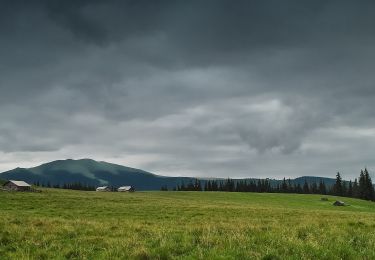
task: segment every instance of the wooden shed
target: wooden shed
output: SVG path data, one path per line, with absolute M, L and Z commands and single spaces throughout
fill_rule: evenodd
M 15 191 L 30 191 L 31 189 L 31 185 L 23 181 L 8 180 L 3 186 L 5 189 Z
M 124 186 L 120 187 L 117 189 L 119 193 L 120 192 L 134 192 L 135 190 L 133 186 Z
M 106 186 L 101 186 L 103 187 L 98 187 L 97 186 L 96 191 L 101 192 L 107 192 L 111 191 L 110 187 Z

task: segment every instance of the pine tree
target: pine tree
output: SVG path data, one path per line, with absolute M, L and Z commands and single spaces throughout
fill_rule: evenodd
M 374 198 L 374 189 L 371 178 L 366 168 L 365 169 L 364 173 L 365 179 L 366 188 L 365 199 L 368 200 L 373 200 Z
M 185 191 L 186 190 L 183 180 L 180 186 L 180 191 Z
M 336 182 L 333 187 L 333 191 L 334 195 L 338 196 L 342 196 L 343 195 L 342 192 L 342 180 L 341 176 L 339 172 L 337 172 L 336 177 Z
M 197 179 L 195 179 L 194 187 L 193 190 L 196 191 L 202 191 L 202 189 L 200 181 Z
M 311 193 L 316 194 L 318 193 L 318 188 L 317 183 L 314 182 L 311 186 Z
M 300 183 L 298 183 L 296 187 L 296 193 L 303 193 L 303 190 Z
M 327 190 L 325 184 L 323 180 L 321 180 L 319 186 L 319 193 L 324 195 L 327 194 Z
M 358 198 L 359 196 L 359 188 L 357 178 L 355 178 L 355 180 L 353 184 L 353 192 L 352 196 L 355 198 Z
M 213 189 L 212 186 L 213 188 L 212 181 L 208 181 L 207 186 L 207 190 L 209 191 L 213 191 Z
M 219 189 L 218 183 L 215 179 L 215 181 L 212 181 L 212 191 L 218 191 Z
M 358 198 L 365 199 L 366 197 L 366 180 L 365 175 L 363 171 L 362 169 L 359 177 L 358 194 Z
M 309 185 L 308 184 L 306 180 L 305 181 L 303 187 L 303 193 L 307 194 L 310 193 Z
M 221 180 L 218 184 L 218 191 L 224 191 L 224 186 L 222 181 Z
M 347 196 L 349 197 L 353 197 L 353 185 L 351 180 L 350 180 L 348 185 Z
M 342 184 L 342 195 L 340 196 L 347 196 L 347 186 L 345 181 L 343 181 Z
M 288 192 L 293 193 L 294 191 L 290 178 L 289 177 L 287 184 L 288 182 Z
M 283 181 L 281 187 L 281 192 L 286 193 L 288 190 L 288 185 L 284 176 Z

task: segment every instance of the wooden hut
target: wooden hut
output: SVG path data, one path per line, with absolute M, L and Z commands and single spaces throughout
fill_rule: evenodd
M 134 192 L 135 190 L 133 186 L 124 186 L 120 187 L 117 189 L 119 193 L 120 192 Z
M 103 187 L 98 187 L 97 186 L 96 191 L 101 192 L 107 192 L 111 191 L 110 187 L 106 186 L 101 186 Z
M 3 186 L 5 189 L 15 191 L 30 191 L 31 189 L 31 185 L 23 181 L 8 180 Z

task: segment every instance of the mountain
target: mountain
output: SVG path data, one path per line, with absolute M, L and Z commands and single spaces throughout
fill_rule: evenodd
M 161 176 L 145 171 L 120 165 L 89 159 L 82 159 L 78 160 L 69 159 L 54 161 L 31 168 L 17 168 L 6 172 L 0 173 L 0 179 L 7 180 L 13 179 L 16 180 L 23 180 L 30 183 L 35 183 L 55 185 L 71 184 L 79 182 L 86 185 L 95 186 L 107 185 L 116 187 L 128 185 L 132 185 L 138 190 L 160 190 L 161 186 L 166 186 L 171 189 L 182 183 L 187 184 L 195 181 L 195 178 L 189 177 L 171 177 Z M 334 184 L 335 179 L 310 176 L 295 178 L 291 180 L 291 184 L 299 184 L 302 186 L 306 180 L 309 184 L 314 183 L 319 183 L 322 179 L 328 187 Z M 282 180 L 277 180 L 271 179 L 271 185 L 274 186 L 281 184 Z M 204 183 L 209 178 L 199 180 Z M 216 180 L 221 181 L 225 179 L 215 178 Z M 259 180 L 249 178 L 245 180 Z M 241 179 L 234 179 L 235 182 Z
M 17 168 L 6 172 L 0 173 L 0 179 L 17 179 L 26 181 L 30 183 L 34 183 L 38 182 L 42 184 L 60 185 L 78 182 L 92 186 L 109 185 L 117 187 L 124 185 L 132 185 L 138 190 L 159 190 L 163 186 L 174 187 L 182 182 L 187 183 L 194 178 L 182 177 L 169 177 L 159 176 L 142 170 L 105 162 L 100 162 L 89 159 L 84 159 L 76 160 L 68 159 L 54 161 L 31 168 Z
M 322 177 L 310 176 L 302 176 L 304 177 L 300 177 L 293 179 L 293 183 L 302 185 L 300 186 L 304 185 L 305 181 L 310 184 L 311 183 L 315 183 L 319 184 L 321 180 L 322 181 L 328 186 L 332 186 L 335 184 L 336 180 L 337 179 L 331 178 Z

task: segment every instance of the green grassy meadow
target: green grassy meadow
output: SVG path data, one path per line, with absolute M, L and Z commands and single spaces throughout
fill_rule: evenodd
M 204 192 L 146 192 L 124 193 L 104 193 L 50 189 L 45 189 L 40 193 L 0 192 L 0 259 L 375 259 L 375 203 L 347 198 L 340 198 L 351 205 L 346 207 L 335 207 L 331 205 L 336 198 L 328 196 L 330 201 L 320 201 L 321 195 Z

